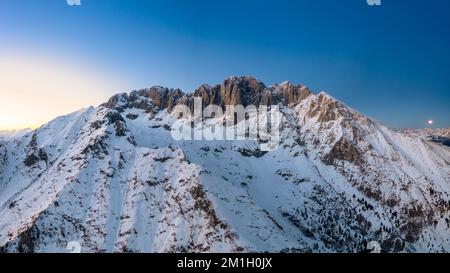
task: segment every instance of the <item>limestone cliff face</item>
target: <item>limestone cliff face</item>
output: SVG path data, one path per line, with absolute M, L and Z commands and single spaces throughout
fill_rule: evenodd
M 265 85 L 254 78 L 248 77 L 231 77 L 223 82 L 221 86 L 221 93 L 222 103 L 225 105 L 236 105 L 240 104 L 245 106 L 259 104 L 260 99 L 262 92 L 266 89 Z
M 189 106 L 193 109 L 194 98 L 198 97 L 202 98 L 202 103 L 204 107 L 212 104 L 221 106 L 224 110 L 226 105 L 241 105 L 245 106 L 252 105 L 274 105 L 281 104 L 286 106 L 291 104 L 295 104 L 305 99 L 312 94 L 308 88 L 302 85 L 295 85 L 290 82 L 286 82 L 282 84 L 268 87 L 263 83 L 255 78 L 244 76 L 242 77 L 231 77 L 227 79 L 220 85 L 210 85 L 204 84 L 199 87 L 192 93 L 184 93 L 179 89 L 170 89 L 157 86 L 133 92 L 129 95 L 125 94 L 120 94 L 113 97 L 103 105 L 109 108 L 122 108 L 133 107 L 141 109 L 153 109 L 155 105 L 160 109 L 166 109 L 171 113 L 174 106 L 180 104 Z M 146 101 L 142 99 L 144 96 L 152 101 Z
M 302 85 L 294 85 L 290 82 L 287 82 L 279 86 L 281 93 L 282 97 L 284 100 L 285 104 L 295 104 L 305 99 L 310 95 L 311 95 L 311 91 L 306 87 Z
M 223 101 L 221 93 L 221 89 L 220 85 L 211 86 L 207 85 L 201 85 L 194 93 L 194 97 L 201 97 L 203 102 L 203 106 L 212 105 L 218 105 L 222 106 L 223 105 Z

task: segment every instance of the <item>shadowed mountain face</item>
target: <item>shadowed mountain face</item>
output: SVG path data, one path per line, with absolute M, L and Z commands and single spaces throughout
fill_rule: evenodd
M 101 106 L 87 109 L 58 118 L 34 131 L 0 137 L 0 247 L 3 252 L 65 252 L 68 242 L 79 242 L 84 252 L 361 252 L 369 241 L 378 241 L 385 252 L 429 252 L 450 251 L 450 148 L 427 133 L 400 132 L 389 129 L 357 112 L 325 93 L 313 94 L 307 87 L 287 82 L 269 87 L 252 77 L 232 77 L 217 85 L 203 85 L 193 92 L 186 94 L 179 90 L 157 87 L 117 95 Z M 282 114 L 280 147 L 271 153 L 259 151 L 259 141 L 174 141 L 169 130 L 176 120 L 169 114 L 177 104 L 193 106 L 194 97 L 201 97 L 203 105 L 279 105 Z

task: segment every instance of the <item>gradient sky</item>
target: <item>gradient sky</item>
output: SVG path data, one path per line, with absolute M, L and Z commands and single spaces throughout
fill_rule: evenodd
M 426 127 L 426 120 L 433 119 L 436 127 L 450 127 L 450 0 L 382 0 L 382 7 L 368 6 L 365 0 L 276 0 L 82 0 L 82 6 L 68 6 L 65 0 L 0 0 L 0 129 L 36 126 L 58 115 L 74 111 L 84 106 L 97 105 L 119 91 L 129 91 L 158 84 L 191 91 L 202 83 L 219 83 L 230 75 L 253 75 L 268 84 L 287 80 L 305 84 L 315 91 L 326 91 L 356 109 L 392 127 Z

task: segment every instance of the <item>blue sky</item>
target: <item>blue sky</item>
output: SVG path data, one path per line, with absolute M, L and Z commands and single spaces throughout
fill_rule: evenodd
M 450 127 L 450 0 L 382 0 L 382 7 L 369 7 L 364 0 L 276 0 L 107 0 L 82 0 L 82 6 L 68 6 L 65 0 L 0 0 L 0 55 L 31 56 L 60 60 L 66 66 L 75 66 L 84 71 L 91 71 L 84 76 L 94 78 L 101 73 L 103 80 L 95 84 L 108 88 L 108 96 L 121 91 L 128 91 L 157 84 L 191 91 L 202 83 L 219 83 L 230 75 L 253 75 L 268 84 L 287 80 L 305 84 L 315 91 L 326 91 L 356 109 L 392 127 L 425 127 L 427 119 L 434 119 L 436 127 Z M 65 92 L 59 88 L 53 92 Z M 3 89 L 2 98 L 7 95 Z

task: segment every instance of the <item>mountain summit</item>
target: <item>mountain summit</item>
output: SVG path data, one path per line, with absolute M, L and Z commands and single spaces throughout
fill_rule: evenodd
M 83 252 L 359 252 L 366 250 L 367 242 L 378 241 L 385 252 L 429 252 L 450 251 L 450 147 L 426 134 L 392 130 L 366 117 L 325 93 L 315 94 L 305 86 L 287 82 L 269 87 L 252 77 L 231 77 L 218 85 L 203 85 L 191 93 L 159 86 L 116 95 L 98 107 L 91 107 L 56 119 L 36 130 L 0 138 L 0 246 L 2 252 L 65 252 L 69 242 L 78 242 Z M 233 141 L 175 141 L 171 136 L 171 128 L 175 121 L 171 113 L 176 105 L 193 106 L 194 97 L 201 97 L 203 106 L 216 105 L 224 108 L 228 105 L 277 105 L 281 113 L 281 136 L 279 148 L 272 152 L 260 152 L 258 140 Z

